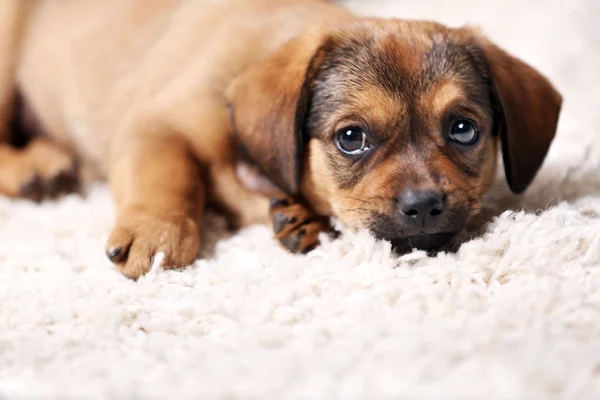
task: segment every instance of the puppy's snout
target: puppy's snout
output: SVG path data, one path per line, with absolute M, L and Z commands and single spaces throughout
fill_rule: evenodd
M 399 196 L 398 201 L 399 206 L 402 216 L 407 220 L 412 220 L 425 223 L 434 219 L 443 213 L 444 205 L 444 199 L 442 193 L 434 190 L 412 189 L 408 189 Z

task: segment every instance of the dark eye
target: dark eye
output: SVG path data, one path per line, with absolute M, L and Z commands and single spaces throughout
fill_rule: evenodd
M 336 142 L 339 149 L 343 152 L 350 155 L 356 155 L 366 151 L 370 149 L 371 147 L 366 134 L 359 128 L 351 127 L 340 130 L 337 135 Z
M 474 122 L 470 120 L 465 118 L 461 118 L 456 120 L 452 123 L 448 137 L 452 141 L 464 145 L 469 145 L 474 144 L 478 140 L 479 134 L 479 130 Z

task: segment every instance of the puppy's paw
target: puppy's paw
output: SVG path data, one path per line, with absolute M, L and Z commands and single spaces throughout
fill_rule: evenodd
M 80 186 L 79 172 L 76 163 L 73 162 L 62 167 L 43 171 L 36 170 L 29 174 L 29 178 L 24 180 L 25 183 L 20 186 L 18 197 L 22 197 L 28 199 L 39 202 L 45 199 L 55 199 L 66 194 L 77 192 Z
M 74 157 L 69 153 L 59 148 L 48 141 L 38 140 L 24 149 L 11 151 L 11 155 L 0 161 L 0 192 L 11 197 L 19 197 L 38 202 L 46 198 L 54 199 L 61 195 L 78 191 L 80 184 L 79 169 Z
M 318 235 L 323 232 L 332 234 L 333 230 L 330 224 L 329 218 L 316 214 L 310 210 L 303 204 L 286 197 L 285 199 L 271 199 L 270 212 L 274 234 L 283 247 L 293 253 L 308 253 L 319 245 Z
M 122 212 L 106 244 L 106 253 L 109 258 L 126 277 L 136 279 L 149 271 L 155 254 L 162 251 L 165 257 L 162 263 L 163 268 L 182 268 L 192 263 L 198 255 L 200 248 L 200 234 L 198 222 L 187 216 L 156 213 L 151 214 L 146 212 L 135 211 Z

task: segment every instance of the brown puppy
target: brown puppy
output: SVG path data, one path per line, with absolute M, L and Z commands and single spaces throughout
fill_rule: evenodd
M 363 228 L 393 242 L 399 252 L 413 247 L 434 249 L 449 241 L 479 211 L 481 198 L 493 180 L 500 141 L 509 185 L 516 192 L 522 192 L 535 177 L 554 136 L 562 98 L 544 77 L 470 28 L 451 29 L 435 23 L 355 17 L 337 5 L 317 0 L 85 0 L 37 1 L 5 0 L 0 7 L 1 30 L 0 99 L 3 142 L 0 146 L 0 193 L 39 199 L 73 189 L 81 173 L 108 178 L 117 204 L 117 223 L 107 242 L 107 254 L 126 276 L 135 278 L 148 271 L 154 253 L 163 251 L 167 268 L 191 264 L 200 249 L 200 222 L 207 203 L 218 204 L 241 225 L 267 221 L 270 206 L 273 226 L 278 239 L 293 252 L 306 252 L 318 244 L 318 233 L 330 231 L 328 216 L 335 216 L 351 228 Z

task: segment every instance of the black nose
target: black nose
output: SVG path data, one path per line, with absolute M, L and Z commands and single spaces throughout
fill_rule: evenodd
M 399 200 L 400 209 L 406 218 L 422 220 L 438 216 L 443 212 L 443 197 L 440 192 L 432 190 L 425 190 L 409 189 L 402 194 Z

